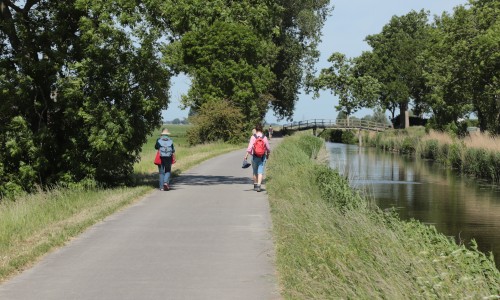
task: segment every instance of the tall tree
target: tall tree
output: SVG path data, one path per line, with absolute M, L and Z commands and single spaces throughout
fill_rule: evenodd
M 198 76 L 182 57 L 190 49 L 181 49 L 190 45 L 181 42 L 185 35 L 195 31 L 202 36 L 205 31 L 210 32 L 215 23 L 230 23 L 243 25 L 259 39 L 258 48 L 263 43 L 268 43 L 269 58 L 274 59 L 261 62 L 263 67 L 270 66 L 273 74 L 273 79 L 269 84 L 267 89 L 260 97 L 255 97 L 252 101 L 261 102 L 255 106 L 261 107 L 272 108 L 279 118 L 291 118 L 298 98 L 298 91 L 302 86 L 305 74 L 310 73 L 316 60 L 319 56 L 316 47 L 319 41 L 321 29 L 330 10 L 329 6 L 329 0 L 313 1 L 284 1 L 252 0 L 234 1 L 212 0 L 208 6 L 207 1 L 195 0 L 181 0 L 179 1 L 164 1 L 160 8 L 162 12 L 161 19 L 174 32 L 171 42 L 164 50 L 168 65 L 172 68 L 173 72 L 186 72 L 194 82 L 199 82 Z M 208 100 L 195 98 L 194 102 L 199 106 L 200 102 Z M 198 97 L 198 93 L 192 93 L 187 97 Z M 211 85 L 217 85 L 217 81 L 213 81 Z M 202 52 L 207 55 L 207 50 Z
M 0 0 L 0 127 L 0 194 L 21 188 L 31 190 L 35 182 L 42 185 L 64 181 L 77 181 L 89 177 L 107 185 L 123 182 L 132 171 L 132 167 L 148 134 L 161 122 L 161 110 L 168 107 L 169 75 L 158 57 L 158 43 L 161 32 L 143 17 L 148 12 L 145 6 L 135 1 L 106 1 L 74 0 L 63 1 L 39 0 L 18 1 Z
M 271 42 L 259 38 L 252 28 L 242 24 L 225 22 L 215 22 L 214 24 L 201 30 L 192 31 L 185 34 L 182 39 L 183 63 L 194 79 L 187 96 L 183 98 L 184 104 L 197 110 L 205 103 L 225 100 L 231 102 L 233 106 L 239 108 L 244 114 L 247 120 L 255 124 L 263 119 L 268 108 L 269 90 L 275 78 L 271 70 L 270 63 L 274 60 L 276 48 Z
M 500 84 L 499 80 L 500 60 L 500 5 L 499 1 L 481 0 L 470 1 L 469 7 L 461 6 L 455 8 L 453 15 L 444 14 L 436 20 L 433 36 L 434 41 L 425 56 L 425 76 L 430 87 L 430 104 L 435 116 L 434 120 L 437 126 L 441 127 L 462 117 L 472 112 L 477 115 L 482 130 L 488 130 L 496 134 L 500 133 Z
M 407 112 L 411 100 L 417 106 L 424 101 L 424 96 L 426 92 L 425 80 L 422 74 L 422 67 L 419 62 L 418 58 L 427 46 L 429 40 L 430 26 L 428 23 L 428 13 L 423 11 L 418 12 L 412 11 L 404 16 L 393 16 L 388 24 L 385 25 L 380 33 L 368 36 L 366 40 L 372 48 L 371 52 L 364 54 L 360 64 L 366 64 L 359 70 L 365 70 L 382 84 L 382 91 L 380 99 L 382 107 L 389 109 L 399 106 L 400 111 L 400 116 L 403 118 L 408 115 Z M 400 124 L 406 124 L 408 119 L 403 119 Z
M 319 97 L 318 93 L 320 89 L 327 89 L 339 97 L 339 103 L 335 108 L 339 111 L 344 112 L 349 120 L 349 116 L 364 107 L 373 107 L 375 102 L 379 95 L 380 85 L 375 78 L 368 75 L 362 75 L 357 71 L 355 59 L 348 59 L 344 54 L 338 53 L 333 53 L 328 60 L 332 65 L 331 67 L 322 69 L 318 77 L 311 81 L 309 88 L 315 91 L 315 97 Z

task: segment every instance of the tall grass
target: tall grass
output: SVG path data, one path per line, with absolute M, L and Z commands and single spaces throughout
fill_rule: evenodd
M 34 194 L 21 196 L 11 201 L 0 202 L 0 282 L 28 267 L 53 248 L 63 245 L 73 237 L 83 232 L 85 229 L 120 209 L 140 199 L 152 191 L 157 185 L 157 167 L 153 164 L 155 152 L 154 144 L 161 130 L 159 128 L 144 146 L 140 160 L 135 167 L 136 187 L 131 187 L 108 189 L 101 189 L 93 187 L 79 187 L 75 189 L 55 188 L 49 191 L 41 191 Z M 214 156 L 236 149 L 241 149 L 243 145 L 232 145 L 220 143 L 188 147 L 186 140 L 186 134 L 187 126 L 179 125 L 170 125 L 169 129 L 172 133 L 176 148 L 177 162 L 173 168 L 176 176 L 194 165 Z
M 379 133 L 375 136 L 364 135 L 364 143 L 367 145 L 377 147 L 385 150 L 398 152 L 404 154 L 414 155 L 426 159 L 431 159 L 450 167 L 461 173 L 478 178 L 485 179 L 492 182 L 500 182 L 500 139 L 483 134 L 472 134 L 464 138 L 453 137 L 446 133 L 433 131 L 426 133 L 423 127 L 415 127 L 408 130 L 393 130 Z
M 138 187 L 136 188 L 124 188 L 103 190 L 97 189 L 83 189 L 75 190 L 59 189 L 28 195 L 13 201 L 3 202 L 0 208 L 0 281 L 12 274 L 27 267 L 37 259 L 55 247 L 61 246 L 72 237 L 79 234 L 89 227 L 120 208 L 133 202 L 152 189 L 148 187 Z
M 399 220 L 395 215 L 372 208 L 360 194 L 350 188 L 347 180 L 318 160 L 324 150 L 322 142 L 311 136 L 294 136 L 284 140 L 274 151 L 272 159 L 268 163 L 268 187 L 277 255 L 276 261 L 283 295 L 286 299 L 497 299 L 500 292 L 500 273 L 495 267 L 493 259 L 476 250 L 469 250 L 436 231 L 434 227 L 427 226 L 415 221 L 407 222 Z

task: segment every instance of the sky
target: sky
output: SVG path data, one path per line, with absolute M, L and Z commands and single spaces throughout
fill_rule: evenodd
M 322 30 L 322 41 L 319 45 L 318 49 L 321 55 L 316 67 L 318 71 L 331 65 L 326 61 L 333 52 L 340 52 L 351 58 L 359 56 L 362 52 L 371 50 L 364 40 L 367 35 L 380 33 L 384 25 L 386 25 L 394 15 L 400 16 L 406 14 L 412 10 L 418 11 L 422 9 L 430 12 L 432 21 L 434 15 L 441 15 L 444 11 L 452 13 L 454 7 L 467 3 L 467 0 L 380 0 L 376 1 L 370 0 L 332 0 L 331 4 L 334 8 Z M 335 119 L 338 113 L 335 109 L 339 99 L 328 91 L 321 92 L 319 99 L 313 99 L 312 94 L 307 94 L 301 91 L 293 116 L 293 121 L 301 121 L 313 119 Z M 181 95 L 186 94 L 190 84 L 189 77 L 182 75 L 172 79 L 171 100 L 168 110 L 162 112 L 164 121 L 170 121 L 176 118 L 182 119 L 187 118 L 189 110 L 183 110 L 179 107 Z M 277 121 L 271 109 L 267 114 L 265 119 L 266 123 L 273 123 L 286 124 L 286 120 Z M 374 114 L 372 109 L 362 109 L 353 115 L 360 118 L 364 116 Z

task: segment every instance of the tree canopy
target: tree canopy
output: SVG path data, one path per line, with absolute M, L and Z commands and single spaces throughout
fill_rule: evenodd
M 373 107 L 379 95 L 380 85 L 378 81 L 369 75 L 362 75 L 358 72 L 355 61 L 347 58 L 343 53 L 333 53 L 328 60 L 332 65 L 331 67 L 322 69 L 318 77 L 312 80 L 309 84 L 311 89 L 315 91 L 315 97 L 319 97 L 319 89 L 327 89 L 339 97 L 339 104 L 335 107 L 337 111 L 344 112 L 348 118 L 352 114 L 364 107 Z
M 122 183 L 130 173 L 148 134 L 161 123 L 161 110 L 168 107 L 169 74 L 158 56 L 159 31 L 147 29 L 150 25 L 141 18 L 144 7 L 125 1 L 15 1 L 1 0 L 0 5 L 1 12 L 0 35 L 0 144 L 0 193 L 7 194 L 20 189 L 31 190 L 34 186 L 77 181 L 87 178 L 106 184 Z

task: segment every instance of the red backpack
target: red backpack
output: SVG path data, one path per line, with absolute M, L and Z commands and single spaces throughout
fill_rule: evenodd
M 253 155 L 257 156 L 258 157 L 262 157 L 265 155 L 267 147 L 266 149 L 266 147 L 265 140 L 264 142 L 263 136 L 259 136 L 255 135 L 254 136 L 256 139 L 253 145 Z

